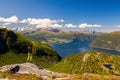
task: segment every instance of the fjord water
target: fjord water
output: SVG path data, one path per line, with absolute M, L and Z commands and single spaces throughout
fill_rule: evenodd
M 118 54 L 119 56 L 120 52 L 113 50 L 109 50 L 97 48 L 93 48 L 88 45 L 92 42 L 88 41 L 83 41 L 81 42 L 74 42 L 62 43 L 58 43 L 50 45 L 59 53 L 59 55 L 63 58 L 71 54 L 73 54 L 85 52 L 91 50 L 98 50 L 113 54 Z

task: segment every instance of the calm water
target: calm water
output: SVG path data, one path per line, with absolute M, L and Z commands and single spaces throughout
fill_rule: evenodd
M 84 52 L 90 50 L 98 50 L 106 52 L 113 54 L 120 54 L 120 52 L 114 50 L 110 50 L 95 48 L 89 47 L 90 41 L 85 41 L 83 42 L 76 42 L 62 43 L 53 44 L 51 45 L 60 55 L 60 56 L 64 58 L 65 57 L 71 54 L 79 53 Z

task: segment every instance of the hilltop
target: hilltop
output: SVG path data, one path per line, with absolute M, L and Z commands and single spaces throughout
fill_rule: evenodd
M 97 48 L 101 48 L 105 49 L 114 50 L 120 51 L 120 42 L 119 44 L 120 40 L 120 31 L 115 31 L 117 32 L 108 33 L 101 35 L 94 40 L 90 45 L 91 46 Z
M 14 32 L 10 30 L 8 30 L 4 28 L 0 28 L 0 66 L 1 66 L 9 64 L 22 63 L 26 62 L 27 54 L 27 48 L 30 44 L 34 43 L 33 48 L 34 46 L 35 51 L 34 49 L 33 59 L 33 63 L 35 63 L 44 67 L 49 67 L 54 64 L 60 60 L 61 60 L 61 58 L 54 49 L 49 46 L 48 44 L 44 43 L 39 43 L 26 37 L 23 35 L 16 32 Z
M 120 56 L 117 56 L 102 52 L 98 51 L 97 51 L 91 50 L 93 51 L 84 52 L 86 53 L 77 54 L 73 54 L 64 58 L 64 59 L 57 64 L 54 65 L 51 69 L 51 70 L 64 73 L 75 74 L 92 74 L 107 75 L 120 75 L 120 64 L 119 59 L 120 61 Z

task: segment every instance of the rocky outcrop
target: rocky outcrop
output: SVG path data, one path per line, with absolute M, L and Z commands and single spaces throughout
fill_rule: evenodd
M 35 64 L 28 62 L 27 63 L 19 64 L 8 65 L 1 67 L 0 66 L 0 71 L 4 72 L 7 71 L 12 71 L 13 73 L 26 74 L 35 74 L 39 76 L 46 76 L 54 74 L 53 72 L 46 70 L 41 67 L 40 67 Z
M 83 62 L 85 62 L 87 60 L 90 55 L 91 54 L 85 54 L 83 58 Z
M 41 78 L 39 79 L 46 80 L 67 80 L 69 77 L 69 75 L 67 74 L 54 72 L 47 70 L 40 66 L 37 66 L 36 64 L 28 62 L 20 64 L 13 64 L 0 67 L 0 72 L 12 71 L 14 76 L 14 74 L 17 75 L 23 75 L 21 74 L 25 75 L 24 74 L 26 75 L 29 74 L 27 75 L 31 74 L 35 74 L 39 77 Z M 5 78 L 0 78 L 0 80 L 9 80 L 7 77 Z

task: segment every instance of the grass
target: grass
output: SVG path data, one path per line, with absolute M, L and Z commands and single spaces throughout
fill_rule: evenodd
M 26 62 L 27 56 L 26 54 L 21 54 L 23 53 L 17 54 L 16 54 L 12 52 L 7 52 L 9 53 L 1 54 L 0 55 L 0 66 L 8 65 L 9 64 L 22 63 Z
M 120 78 L 120 76 L 110 75 L 105 75 L 91 74 L 81 74 L 83 75 L 75 74 L 77 75 L 72 75 L 69 77 L 70 78 L 66 80 L 119 80 Z
M 0 54 L 0 66 L 2 66 L 12 64 L 23 63 L 27 62 L 27 54 L 23 53 L 19 53 L 18 55 L 18 53 L 8 52 L 4 54 Z M 32 62 L 38 65 L 46 68 L 49 67 L 53 66 L 53 64 L 57 63 L 55 62 L 56 56 L 54 59 L 54 56 L 51 60 L 51 57 L 47 56 L 39 56 L 33 55 L 33 61 Z
M 46 43 L 40 43 L 36 41 L 32 40 L 28 38 L 23 35 L 16 32 L 13 32 L 13 31 L 2 28 L 0 28 L 0 66 L 11 64 L 22 63 L 26 62 L 28 50 L 27 48 L 31 43 L 33 47 L 33 53 L 32 51 L 33 57 L 33 63 L 35 63 L 39 65 L 39 66 L 48 67 L 52 66 L 54 64 L 60 60 L 61 60 L 61 58 L 57 52 L 51 47 Z
M 120 74 L 120 64 L 119 59 L 120 61 L 120 56 L 117 56 L 102 52 L 98 51 L 97 51 L 91 50 L 93 51 L 84 52 L 86 53 L 77 54 L 73 54 L 64 58 L 63 60 L 56 64 L 51 68 L 49 69 L 57 72 L 72 74 L 80 74 L 89 73 L 96 74 L 105 75 L 116 74 Z M 111 65 L 112 70 L 111 70 L 103 65 L 107 64 L 110 65 Z M 90 55 L 86 57 L 85 56 L 89 54 Z M 84 59 L 85 58 L 85 61 Z
M 0 78 L 3 79 L 8 78 L 6 79 L 13 80 L 44 80 L 42 78 L 37 76 L 38 75 L 32 74 L 19 74 L 15 73 L 17 74 L 13 74 L 10 72 L 0 72 Z
M 120 76 L 110 75 L 105 75 L 91 74 L 80 74 L 82 75 L 78 74 L 65 74 L 63 75 L 58 75 L 48 76 L 48 78 L 52 79 L 50 80 L 55 80 L 56 78 L 60 78 L 60 80 L 119 80 L 120 78 Z M 18 80 L 43 80 L 43 78 L 36 76 L 38 75 L 32 74 L 19 74 L 15 73 L 17 74 L 13 74 L 10 72 L 0 72 L 0 79 L 5 79 L 6 78 L 11 80 L 15 80 L 13 79 Z
M 120 44 L 119 46 L 120 42 L 119 44 L 120 40 L 120 34 L 116 33 L 106 33 L 108 34 L 104 34 L 96 38 L 90 45 L 91 46 L 98 48 L 108 49 L 115 50 L 119 51 L 120 49 Z

